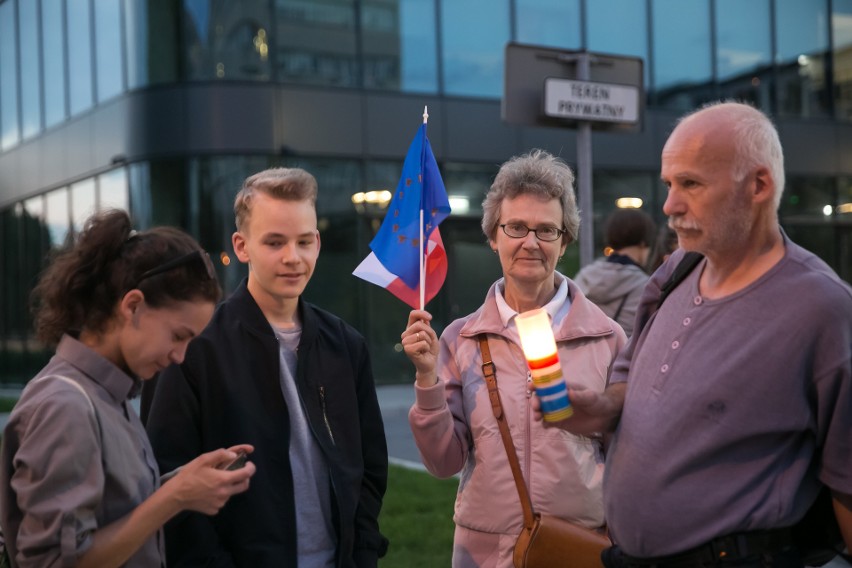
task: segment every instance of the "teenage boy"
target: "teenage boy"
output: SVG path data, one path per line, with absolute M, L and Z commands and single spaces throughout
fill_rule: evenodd
M 258 469 L 247 492 L 234 499 L 215 517 L 189 513 L 166 527 L 168 561 L 171 566 L 263 567 L 375 567 L 388 546 L 378 529 L 378 518 L 387 481 L 387 446 L 366 344 L 362 336 L 340 319 L 300 298 L 314 271 L 320 249 L 316 210 L 317 182 L 309 172 L 296 168 L 275 168 L 247 177 L 234 202 L 237 229 L 231 240 L 238 260 L 249 265 L 249 276 L 219 308 L 203 334 L 190 345 L 184 362 L 164 370 L 152 396 L 146 426 L 162 472 L 169 471 L 205 450 L 249 442 L 256 448 L 250 457 Z

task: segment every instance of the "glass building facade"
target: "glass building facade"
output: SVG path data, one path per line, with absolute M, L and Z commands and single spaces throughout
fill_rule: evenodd
M 112 206 L 129 209 L 139 229 L 167 223 L 187 229 L 215 256 L 225 292 L 232 290 L 247 273 L 230 251 L 233 196 L 245 176 L 270 166 L 303 166 L 318 177 L 322 253 L 306 297 L 343 317 L 368 337 L 378 382 L 410 381 L 413 372 L 397 344 L 409 309 L 387 292 L 350 276 L 385 214 L 380 205 L 353 204 L 353 193 L 395 187 L 405 152 L 427 104 L 430 111 L 429 135 L 455 210 L 441 228 L 450 263 L 447 283 L 430 306 L 437 329 L 476 308 L 501 271 L 479 228 L 480 203 L 501 161 L 534 147 L 544 148 L 575 164 L 576 134 L 572 129 L 510 126 L 500 121 L 505 51 L 508 41 L 642 58 L 646 109 L 641 133 L 594 133 L 593 204 L 580 204 L 584 219 L 603 220 L 619 197 L 637 197 L 659 222 L 665 193 L 659 181 L 659 153 L 675 117 L 705 102 L 727 97 L 752 102 L 776 119 L 785 149 L 788 179 L 780 214 L 788 235 L 826 260 L 846 281 L 852 280 L 852 0 L 243 0 L 0 0 L 0 382 L 23 383 L 48 356 L 33 336 L 27 297 L 47 257 L 75 233 L 91 212 Z M 573 244 L 560 267 L 569 277 L 578 269 L 578 252 Z

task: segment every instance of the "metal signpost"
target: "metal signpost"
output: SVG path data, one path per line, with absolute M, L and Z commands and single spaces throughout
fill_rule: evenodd
M 580 263 L 583 267 L 594 259 L 594 230 L 592 212 L 592 128 L 603 130 L 631 132 L 640 132 L 644 106 L 642 59 L 594 53 L 584 51 L 570 51 L 511 42 L 507 45 L 504 90 L 501 109 L 503 121 L 524 126 L 577 127 L 577 165 L 578 197 L 581 209 L 586 212 L 580 226 Z

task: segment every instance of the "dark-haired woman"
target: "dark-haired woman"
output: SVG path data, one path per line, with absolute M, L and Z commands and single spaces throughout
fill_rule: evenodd
M 170 364 L 182 362 L 188 342 L 208 324 L 221 293 L 209 258 L 192 238 L 174 228 L 157 228 L 136 234 L 125 211 L 111 211 L 90 217 L 76 243 L 53 259 L 34 290 L 36 333 L 46 344 L 56 344 L 56 354 L 26 387 L 5 428 L 0 466 L 0 520 L 12 566 L 157 567 L 166 565 L 161 525 L 184 509 L 215 514 L 231 496 L 247 489 L 254 465 L 231 471 L 224 468 L 240 452 L 251 452 L 252 446 L 243 445 L 204 454 L 173 473 L 162 485 L 156 462 L 141 422 L 128 400 L 138 392 L 141 382 Z

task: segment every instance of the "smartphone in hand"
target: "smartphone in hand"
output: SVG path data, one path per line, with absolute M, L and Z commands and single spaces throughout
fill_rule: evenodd
M 219 465 L 217 469 L 224 469 L 230 471 L 236 470 L 244 467 L 247 461 L 247 456 L 246 452 L 242 451 L 238 451 L 237 456 L 234 460 L 226 464 Z

